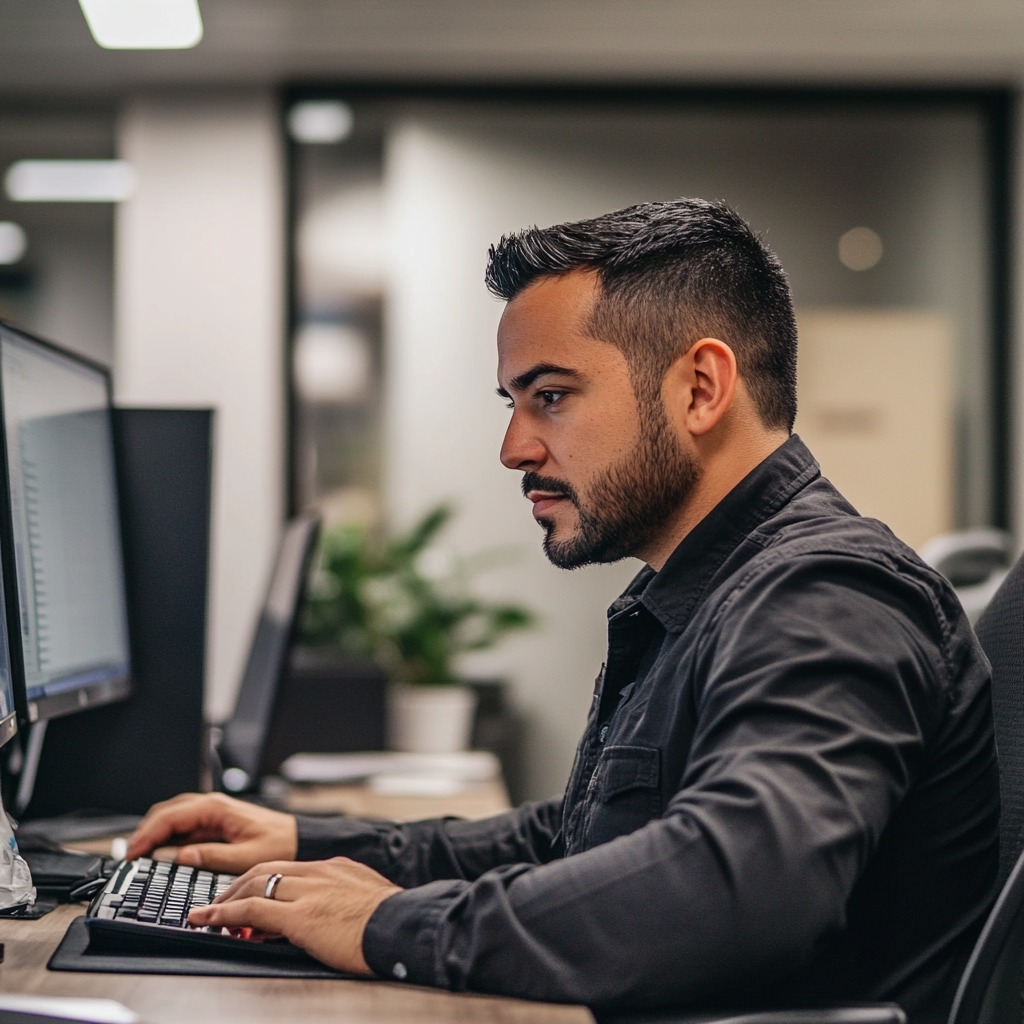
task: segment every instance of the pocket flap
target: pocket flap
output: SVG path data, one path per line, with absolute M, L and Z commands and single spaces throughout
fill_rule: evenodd
M 657 789 L 660 781 L 660 753 L 659 749 L 637 746 L 617 745 L 606 748 L 602 756 L 601 777 L 601 796 L 605 802 L 618 794 L 634 789 Z

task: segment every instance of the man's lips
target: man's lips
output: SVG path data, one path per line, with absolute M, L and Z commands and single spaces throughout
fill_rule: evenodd
M 567 500 L 567 498 L 564 494 L 536 491 L 529 491 L 526 495 L 527 499 L 533 504 L 533 517 L 538 518 L 551 509 L 559 502 Z

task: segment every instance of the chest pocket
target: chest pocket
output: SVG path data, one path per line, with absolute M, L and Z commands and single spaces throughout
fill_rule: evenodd
M 600 755 L 586 794 L 587 814 L 581 848 L 589 848 L 634 831 L 661 815 L 663 807 L 660 786 L 660 754 L 659 749 L 639 746 L 613 745 L 605 748 Z

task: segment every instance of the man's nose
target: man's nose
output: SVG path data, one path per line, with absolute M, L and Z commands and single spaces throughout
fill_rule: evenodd
M 542 464 L 546 456 L 545 447 L 532 431 L 528 430 L 522 420 L 514 413 L 506 430 L 500 451 L 500 459 L 505 468 L 523 470 L 536 469 Z

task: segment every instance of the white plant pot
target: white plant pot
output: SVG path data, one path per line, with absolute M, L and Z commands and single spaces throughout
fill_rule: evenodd
M 388 696 L 388 740 L 390 749 L 409 753 L 452 753 L 468 749 L 470 740 L 477 695 L 470 687 L 462 685 L 418 686 L 391 684 Z

